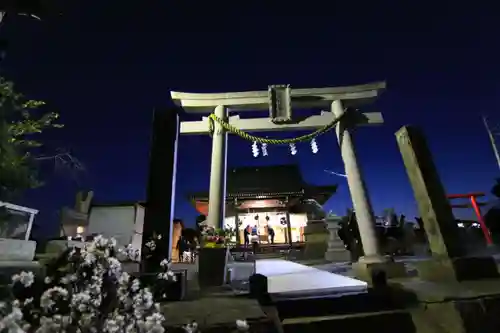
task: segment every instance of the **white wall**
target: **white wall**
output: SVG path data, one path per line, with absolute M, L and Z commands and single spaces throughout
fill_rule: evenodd
M 304 213 L 300 213 L 302 214 L 290 214 L 290 223 L 292 227 L 296 228 L 301 227 L 305 227 L 307 224 L 307 215 Z
M 91 208 L 89 218 L 89 225 L 86 231 L 86 236 L 95 233 L 103 235 L 105 237 L 114 237 L 120 246 L 125 246 L 131 243 L 132 241 L 135 228 L 135 222 L 136 218 L 135 213 L 135 208 L 132 204 L 131 206 L 105 206 L 101 207 L 97 206 Z

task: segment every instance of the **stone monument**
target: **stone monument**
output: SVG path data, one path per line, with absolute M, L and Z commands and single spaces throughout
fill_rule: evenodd
M 453 215 L 451 206 L 439 177 L 424 136 L 419 129 L 406 125 L 396 132 L 397 141 L 423 222 L 432 255 L 430 259 L 417 263 L 419 280 L 398 282 L 405 290 L 413 292 L 419 300 L 419 306 L 414 307 L 411 312 L 416 333 L 451 332 L 497 332 L 500 325 L 498 310 L 500 306 L 500 282 L 498 270 L 495 260 L 490 257 L 474 257 L 468 256 L 459 235 L 457 223 Z
M 486 278 L 499 277 L 495 261 L 490 257 L 478 257 L 472 258 L 467 255 L 460 236 L 457 224 L 444 188 L 441 182 L 429 148 L 423 135 L 418 128 L 407 126 L 400 129 L 396 134 L 397 141 L 418 206 L 432 255 L 432 259 L 421 263 L 417 266 L 421 277 L 430 280 L 441 280 L 459 281 L 480 278 Z
M 94 195 L 94 191 L 82 192 L 80 191 L 76 193 L 75 202 L 74 208 L 64 207 L 61 211 L 61 236 L 75 236 L 78 234 L 86 234 L 86 230 L 88 227 L 89 214 L 90 206 L 92 202 Z
M 87 230 L 89 222 L 89 211 L 94 195 L 93 191 L 84 192 L 80 191 L 75 194 L 75 203 L 74 208 L 64 207 L 61 211 L 61 236 L 70 238 L 80 234 L 83 236 L 87 235 Z M 38 257 L 45 259 L 56 257 L 61 253 L 70 247 L 81 247 L 80 242 L 69 239 L 59 239 L 57 240 L 52 240 L 47 243 L 44 254 L 39 254 Z

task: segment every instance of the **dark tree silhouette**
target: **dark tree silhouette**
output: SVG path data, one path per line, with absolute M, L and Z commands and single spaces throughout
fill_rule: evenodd
M 484 221 L 486 225 L 490 231 L 492 237 L 495 244 L 498 245 L 500 244 L 500 203 L 497 202 L 488 210 L 484 216 Z M 495 184 L 490 192 L 498 199 L 496 200 L 500 199 L 500 179 L 497 179 Z
M 198 236 L 198 232 L 196 229 L 190 228 L 186 228 L 182 230 L 182 235 L 187 241 L 191 243 L 195 241 Z
M 54 0 L 2 0 L 0 3 L 0 11 L 2 14 L 2 18 L 9 14 L 22 15 L 34 18 L 40 20 L 47 16 L 58 15 L 60 14 L 59 8 L 61 8 L 60 4 L 61 5 L 60 1 Z
M 60 9 L 62 4 L 61 0 L 0 0 L 0 27 L 5 20 L 12 15 L 25 16 L 32 19 L 41 20 L 51 16 L 61 15 Z M 0 42 L 0 62 L 5 58 L 8 46 L 8 41 L 2 39 Z
M 495 197 L 500 198 L 500 179 L 499 177 L 496 181 L 496 183 L 493 187 L 491 191 L 491 192 Z

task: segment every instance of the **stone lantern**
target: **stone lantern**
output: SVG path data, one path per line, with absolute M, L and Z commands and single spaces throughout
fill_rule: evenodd
M 332 214 L 328 214 L 325 220 L 329 234 L 328 245 L 327 249 L 325 253 L 325 260 L 333 262 L 351 262 L 351 257 L 350 252 L 346 249 L 344 243 L 339 237 L 338 232 L 341 227 L 340 223 L 343 218 Z

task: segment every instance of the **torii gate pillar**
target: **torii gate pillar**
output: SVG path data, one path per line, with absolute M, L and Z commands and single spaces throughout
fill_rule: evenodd
M 352 201 L 355 212 L 364 252 L 364 256 L 360 259 L 369 262 L 382 262 L 387 261 L 380 254 L 380 250 L 375 229 L 375 220 L 372 207 L 361 172 L 358 162 L 352 136 L 350 132 L 348 121 L 343 119 L 336 125 L 336 132 L 343 162 L 345 167 L 345 172 Z M 345 112 L 341 100 L 334 100 L 331 105 L 331 111 L 336 117 L 340 117 Z
M 207 221 L 207 225 L 216 228 L 220 228 L 225 216 L 225 207 L 227 167 L 227 132 L 218 122 L 214 122 L 214 130 L 212 140 L 212 147 L 210 177 L 209 199 L 209 203 Z M 227 110 L 225 106 L 220 105 L 216 107 L 214 112 L 217 117 L 227 122 Z

